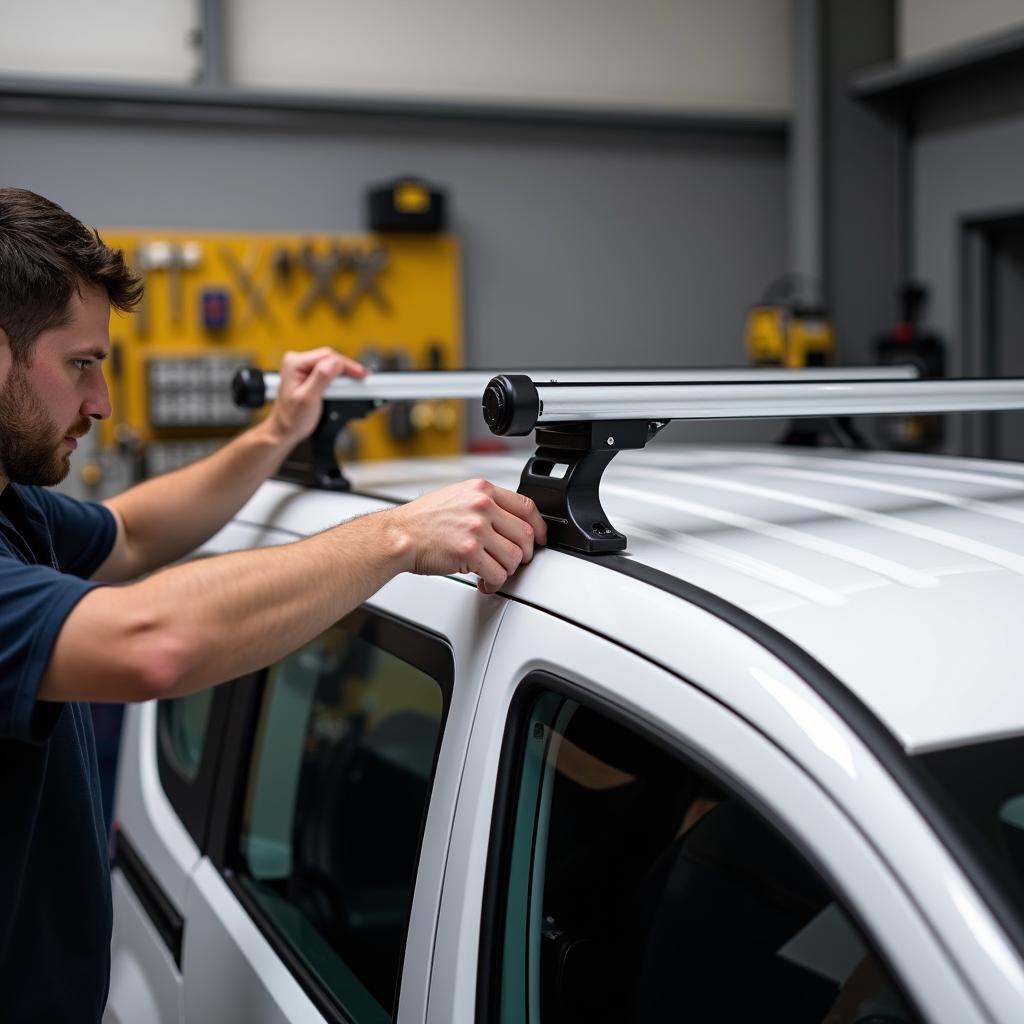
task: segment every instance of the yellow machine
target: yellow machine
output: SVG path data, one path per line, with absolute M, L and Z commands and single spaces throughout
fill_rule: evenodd
M 180 231 L 101 229 L 106 244 L 125 250 L 129 262 L 145 279 L 145 297 L 138 312 L 111 317 L 112 356 L 106 367 L 115 411 L 101 437 L 108 451 L 116 449 L 133 456 L 136 477 L 153 475 L 201 457 L 250 422 L 252 415 L 235 408 L 230 399 L 230 378 L 242 364 L 276 370 L 284 352 L 327 345 L 379 369 L 457 369 L 463 366 L 459 250 L 453 237 L 435 234 L 339 235 L 250 234 Z M 373 458 L 459 451 L 464 443 L 460 407 L 455 401 L 392 405 L 385 414 L 352 424 L 343 438 L 344 456 Z M 86 483 L 98 483 L 99 467 L 93 463 L 83 474 Z
M 752 307 L 748 313 L 746 327 L 746 348 L 749 361 L 756 366 L 778 366 L 792 368 L 829 365 L 833 360 L 834 340 L 831 326 L 820 309 L 807 309 L 795 304 L 781 303 L 766 303 Z

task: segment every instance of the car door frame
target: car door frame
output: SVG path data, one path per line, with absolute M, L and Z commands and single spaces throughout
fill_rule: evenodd
M 396 1022 L 423 1021 L 441 887 L 465 750 L 487 659 L 507 603 L 503 597 L 484 598 L 462 580 L 404 575 L 390 582 L 361 607 L 441 640 L 452 649 L 455 677 L 439 748 L 433 786 L 427 807 L 402 966 Z M 275 1002 L 290 1009 L 296 1020 L 346 1021 L 333 1000 L 230 877 L 262 691 L 261 683 L 232 684 L 231 706 L 214 799 L 207 845 L 191 877 L 182 972 L 187 990 L 193 975 L 188 938 L 189 915 L 202 915 L 209 928 L 210 916 L 199 909 L 201 902 L 214 900 L 241 937 L 254 963 L 261 963 L 264 977 L 273 979 Z M 183 1001 L 188 1008 L 190 997 L 186 990 Z
M 427 1019 L 434 1024 L 452 1020 L 489 1020 L 486 972 L 494 969 L 482 959 L 493 923 L 495 859 L 503 854 L 492 839 L 505 814 L 511 768 L 507 761 L 510 718 L 522 687 L 540 671 L 558 677 L 570 691 L 668 745 L 682 757 L 736 793 L 789 839 L 843 900 L 912 1001 L 929 1020 L 958 1022 L 989 1019 L 915 902 L 871 842 L 817 780 L 764 733 L 696 685 L 594 630 L 530 604 L 513 601 L 500 626 L 486 676 L 474 733 L 470 740 L 443 895 Z M 830 835 L 820 835 L 821 822 L 830 822 Z M 700 636 L 687 638 L 700 645 Z

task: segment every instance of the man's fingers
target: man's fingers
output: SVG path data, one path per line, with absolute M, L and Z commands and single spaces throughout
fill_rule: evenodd
M 492 516 L 492 526 L 496 534 L 521 551 L 521 559 L 524 564 L 532 560 L 534 549 L 535 534 L 532 526 L 517 516 L 504 510 L 499 506 L 494 509 Z
M 362 364 L 341 354 L 332 348 L 324 346 L 319 348 L 297 353 L 288 353 L 282 363 L 282 371 L 290 374 L 299 379 L 306 377 L 317 371 L 322 364 L 329 363 L 331 370 L 331 379 L 341 373 L 359 379 L 366 376 L 368 371 Z
M 341 370 L 341 360 L 338 356 L 331 354 L 323 357 L 309 368 L 305 379 L 298 383 L 294 390 L 295 397 L 304 399 L 313 395 L 322 396 L 328 386 L 338 375 Z
M 505 568 L 485 550 L 481 550 L 470 566 L 471 571 L 475 573 L 479 578 L 478 588 L 484 593 L 491 594 L 496 593 L 506 581 L 509 575 Z
M 525 550 L 520 544 L 506 538 L 495 529 L 485 544 L 485 549 L 505 570 L 510 577 L 525 559 Z
M 290 373 L 301 377 L 308 373 L 318 361 L 328 356 L 337 356 L 341 355 L 331 348 L 326 346 L 322 346 L 317 348 L 300 352 L 287 352 L 282 360 L 282 373 Z
M 545 544 L 547 539 L 547 525 L 532 499 L 504 488 L 492 484 L 490 495 L 496 504 L 502 509 L 530 525 L 532 529 L 534 540 L 541 545 Z
M 343 365 L 341 371 L 344 375 L 358 379 L 364 378 L 368 375 L 369 371 L 364 365 L 350 358 L 344 356 L 340 356 Z

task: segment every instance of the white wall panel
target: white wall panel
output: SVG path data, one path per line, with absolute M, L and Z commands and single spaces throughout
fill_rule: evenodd
M 1020 0 L 913 0 L 901 0 L 899 7 L 899 57 L 904 60 L 926 56 L 944 49 L 964 44 L 1014 28 L 1024 27 L 1024 2 Z
M 196 0 L 90 0 L 76 3 L 69 0 L 4 0 L 0 5 L 4 28 L 0 32 L 0 74 L 8 74 L 182 84 L 193 80 L 199 60 L 189 37 L 198 23 Z
M 781 113 L 789 110 L 789 0 L 430 0 L 290 0 L 227 0 L 228 76 L 236 84 L 260 88 L 322 91 L 365 97 L 608 108 Z

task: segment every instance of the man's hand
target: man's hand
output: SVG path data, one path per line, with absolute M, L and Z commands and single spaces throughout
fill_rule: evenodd
M 484 593 L 495 593 L 518 568 L 532 559 L 535 544 L 546 544 L 547 528 L 533 501 L 527 497 L 478 479 L 441 489 L 384 514 L 403 532 L 408 546 L 407 570 L 420 574 L 474 573 L 479 576 L 478 588 Z
M 366 376 L 368 371 L 360 364 L 327 347 L 303 352 L 289 352 L 285 354 L 280 370 L 280 384 L 277 398 L 266 421 L 268 427 L 283 441 L 297 444 L 312 433 L 321 415 L 323 394 L 330 382 L 341 374 L 359 379 Z

